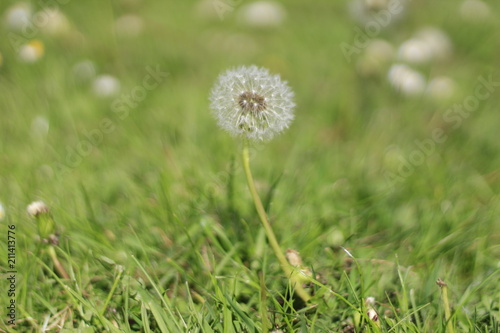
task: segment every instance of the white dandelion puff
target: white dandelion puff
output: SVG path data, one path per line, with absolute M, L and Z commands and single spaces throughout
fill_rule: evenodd
M 49 213 L 49 209 L 47 205 L 42 201 L 35 201 L 28 205 L 27 210 L 28 214 L 33 217 L 36 217 L 42 214 L 44 214 Z
M 398 91 L 406 95 L 410 96 L 414 96 L 422 94 L 424 92 L 426 83 L 423 75 L 410 67 L 403 64 L 394 64 L 390 69 L 388 74 L 388 78 L 392 86 Z
M 240 22 L 248 26 L 264 28 L 271 27 L 275 27 L 280 25 L 284 20 L 286 16 L 285 10 L 281 4 L 273 1 L 256 1 L 243 6 L 241 8 L 239 11 L 239 18 Z
M 271 75 L 267 69 L 254 66 L 247 67 L 243 66 L 235 69 L 231 69 L 220 75 L 211 92 L 210 98 L 212 111 L 218 122 L 219 126 L 234 136 L 242 136 L 252 140 L 268 141 L 289 127 L 294 117 L 293 111 L 295 106 L 293 99 L 294 95 L 286 81 L 282 81 L 279 75 Z
M 95 78 L 92 85 L 92 89 L 95 95 L 105 98 L 107 97 L 111 97 L 118 94 L 120 90 L 120 81 L 116 78 L 110 75 L 105 74 L 99 76 Z

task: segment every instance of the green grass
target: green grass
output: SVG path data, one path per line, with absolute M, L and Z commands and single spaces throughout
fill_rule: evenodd
M 438 278 L 446 282 L 454 332 L 499 332 L 500 320 L 500 141 L 498 137 L 500 94 L 498 88 L 455 128 L 443 120 L 447 110 L 474 94 L 480 76 L 499 79 L 500 21 L 493 19 L 472 23 L 461 19 L 456 1 L 412 1 L 409 15 L 395 28 L 385 30 L 378 36 L 397 46 L 423 26 L 434 25 L 446 31 L 454 46 L 450 60 L 418 67 L 428 79 L 443 74 L 455 80 L 457 94 L 446 102 L 400 96 L 390 86 L 384 74 L 364 78 L 356 69 L 357 56 L 347 63 L 338 45 L 353 42 L 355 24 L 346 13 L 346 2 L 283 0 L 288 16 L 283 25 L 266 31 L 238 25 L 236 11 L 228 12 L 223 19 L 198 16 L 195 1 L 89 1 L 58 5 L 70 21 L 71 33 L 56 37 L 40 32 L 33 37 L 45 43 L 45 55 L 33 65 L 21 62 L 10 44 L 5 25 L 0 26 L 0 50 L 3 60 L 0 70 L 0 199 L 7 213 L 0 225 L 0 273 L 0 331 L 21 332 L 57 331 L 62 332 L 269 332 L 280 329 L 285 332 L 445 332 L 447 324 Z M 240 161 L 241 145 L 219 129 L 209 111 L 208 93 L 218 74 L 228 68 L 244 64 L 263 65 L 289 82 L 296 94 L 296 120 L 287 132 L 265 145 L 255 147 L 252 157 L 253 175 L 281 247 L 297 250 L 316 278 L 307 287 L 314 297 L 306 306 L 287 287 L 287 280 L 266 240 L 251 198 Z M 94 62 L 99 74 L 108 73 L 120 79 L 123 94 L 141 85 L 150 68 L 158 67 L 169 75 L 124 116 L 111 107 L 116 98 L 102 99 L 93 94 L 88 83 L 76 82 L 71 67 L 86 58 Z M 26 206 L 37 199 L 48 203 L 60 238 L 55 252 L 71 279 L 62 279 L 49 257 L 47 244 L 40 244 L 36 222 L 26 214 Z M 7 325 L 7 225 L 16 226 L 16 328 Z M 401 165 L 436 128 L 442 128 L 447 139 L 435 146 L 422 163 L 395 183 L 387 183 L 388 172 L 396 174 Z M 144 29 L 140 37 L 122 37 L 113 32 L 113 21 L 130 12 L 144 19 Z M 90 152 L 76 156 L 74 152 L 92 130 L 103 136 Z M 366 316 L 365 297 L 375 297 L 378 325 Z M 38 135 L 31 125 L 36 117 L 43 117 L 49 122 L 49 133 Z M 110 119 L 113 129 L 103 133 L 102 119 Z M 495 19 L 500 12 L 497 2 L 489 1 Z M 15 1 L 1 2 L 1 14 Z M 235 10 L 248 3 L 235 1 Z M 43 2 L 33 1 L 38 10 Z

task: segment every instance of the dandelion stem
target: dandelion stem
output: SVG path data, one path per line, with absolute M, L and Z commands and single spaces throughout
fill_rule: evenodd
M 243 150 L 243 164 L 248 185 L 250 191 L 258 214 L 266 233 L 266 235 L 273 250 L 280 263 L 285 274 L 289 277 L 296 292 L 305 302 L 309 301 L 311 297 L 296 278 L 291 266 L 286 259 L 268 220 L 264 207 L 256 190 L 254 180 L 251 172 L 248 143 L 245 139 Z
M 56 269 L 60 276 L 64 278 L 65 279 L 69 280 L 70 278 L 68 274 L 58 259 L 56 254 L 55 251 L 54 246 L 50 245 L 48 248 L 48 252 L 54 264 L 55 269 Z
M 448 289 L 447 285 L 443 280 L 439 279 L 438 279 L 436 283 L 440 287 L 441 291 L 444 310 L 447 329 L 446 330 L 447 333 L 454 333 L 454 329 L 453 324 L 451 318 L 451 314 L 449 302 L 448 297 Z

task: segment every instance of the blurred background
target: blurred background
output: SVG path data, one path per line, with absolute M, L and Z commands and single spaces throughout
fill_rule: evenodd
M 267 68 L 289 82 L 296 95 L 296 120 L 285 134 L 259 149 L 252 162 L 261 192 L 269 194 L 270 212 L 283 245 L 298 248 L 306 258 L 319 258 L 325 246 L 346 246 L 361 257 L 392 258 L 398 252 L 402 264 L 431 267 L 437 262 L 463 261 L 459 268 L 467 279 L 498 264 L 500 163 L 499 147 L 500 47 L 499 2 L 478 0 L 438 1 L 413 0 L 287 1 L 214 0 L 191 1 L 90 0 L 5 1 L 0 2 L 0 198 L 9 221 L 25 223 L 25 205 L 34 200 L 44 199 L 60 217 L 60 227 L 82 244 L 93 244 L 84 234 L 90 232 L 111 249 L 134 249 L 137 239 L 129 235 L 131 228 L 153 248 L 169 247 L 162 235 L 175 238 L 180 229 L 209 219 L 239 234 L 235 220 L 255 217 L 239 165 L 238 143 L 218 128 L 208 109 L 208 94 L 219 73 L 231 67 L 253 64 Z M 25 224 L 27 238 L 35 227 Z

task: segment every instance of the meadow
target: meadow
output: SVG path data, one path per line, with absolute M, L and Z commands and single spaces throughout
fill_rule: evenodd
M 453 332 L 500 332 L 500 112 L 500 3 L 475 0 L 457 1 L 393 0 L 394 6 L 365 21 L 354 13 L 353 0 L 277 1 L 271 11 L 252 17 L 250 0 L 162 1 L 121 0 L 101 1 L 43 0 L 23 1 L 3 0 L 0 4 L 0 190 L 0 332 Z M 312 300 L 305 303 L 295 294 L 268 244 L 248 190 L 240 156 L 241 142 L 219 129 L 210 109 L 209 94 L 219 74 L 230 68 L 253 64 L 280 75 L 295 92 L 295 120 L 285 132 L 268 143 L 251 145 L 251 163 L 257 188 L 281 247 L 299 252 L 305 269 L 313 275 L 303 283 Z M 43 218 L 30 216 L 27 205 L 42 200 L 47 206 L 57 240 L 44 241 Z

